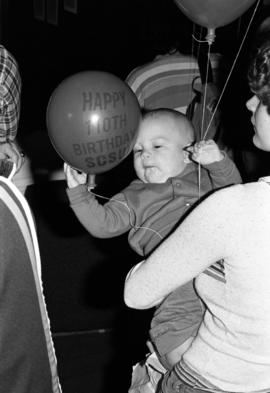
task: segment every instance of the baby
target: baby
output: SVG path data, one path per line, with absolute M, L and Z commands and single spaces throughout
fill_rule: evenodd
M 71 207 L 82 224 L 93 236 L 101 238 L 110 238 L 129 231 L 128 241 L 130 245 L 139 255 L 146 257 L 166 238 L 188 213 L 193 205 L 203 196 L 216 189 L 241 182 L 241 177 L 236 167 L 226 153 L 222 152 L 213 140 L 202 141 L 193 146 L 194 140 L 194 128 L 186 116 L 177 111 L 168 109 L 158 109 L 145 113 L 140 124 L 133 150 L 135 171 L 138 178 L 103 205 L 99 203 L 94 194 L 88 190 L 86 182 L 86 174 L 81 174 L 65 163 L 65 172 L 68 186 L 67 193 Z M 204 308 L 193 287 L 193 282 L 189 282 L 169 295 L 156 308 L 151 322 L 150 337 L 152 345 L 162 365 L 167 369 L 171 369 L 188 347 L 196 334 L 202 319 Z

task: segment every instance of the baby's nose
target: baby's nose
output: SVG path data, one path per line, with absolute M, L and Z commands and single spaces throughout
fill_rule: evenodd
M 142 154 L 142 158 L 145 159 L 149 158 L 151 156 L 151 152 L 148 150 L 144 150 Z

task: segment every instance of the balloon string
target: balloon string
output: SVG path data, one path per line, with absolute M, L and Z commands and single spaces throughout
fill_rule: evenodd
M 189 67 L 191 71 L 190 74 L 189 83 L 190 87 L 189 92 L 189 102 L 191 102 L 193 95 L 192 81 L 193 81 L 195 73 L 196 72 L 195 67 L 193 67 L 194 58 L 195 58 L 194 52 L 195 52 L 194 48 L 194 44 L 192 40 L 191 52 L 191 56 L 190 63 Z M 195 23 L 194 22 L 192 26 L 193 34 L 195 31 Z
M 201 40 L 197 39 L 192 33 L 192 38 L 199 43 L 206 43 L 209 41 L 207 40 Z
M 259 4 L 261 0 L 258 0 L 256 6 L 254 10 L 251 18 L 249 22 L 248 26 L 241 43 L 229 73 L 220 95 L 217 103 L 210 119 L 210 120 L 203 137 L 203 140 L 205 140 L 217 110 L 219 106 L 230 78 L 243 46 L 250 28 L 258 8 Z M 210 47 L 211 43 L 210 42 L 206 40 L 206 41 L 197 40 L 195 36 L 193 34 L 193 37 L 196 41 L 201 42 L 208 42 L 208 47 L 207 70 L 207 75 L 206 82 L 208 79 L 208 75 L 210 56 Z M 199 162 L 198 164 L 198 196 L 200 199 L 201 193 L 201 166 Z M 201 136 L 202 138 L 202 133 L 204 121 L 205 108 L 206 100 L 207 82 L 205 85 L 205 90 L 204 92 L 205 94 L 203 106 L 202 124 L 201 129 Z
M 205 140 L 204 129 L 205 112 L 206 106 L 206 100 L 207 96 L 208 80 L 209 72 L 210 54 L 210 50 L 211 46 L 212 45 L 208 44 L 207 63 L 206 74 L 206 78 L 204 88 L 204 92 L 203 107 L 202 120 L 201 124 L 201 128 L 200 132 L 201 140 Z
M 127 203 L 118 200 L 113 198 L 109 198 L 95 193 L 91 190 L 89 192 L 97 197 L 107 200 L 116 202 L 121 204 L 125 206 L 127 209 L 129 213 L 129 218 L 130 226 L 136 230 L 139 229 L 146 229 L 153 232 L 154 233 L 159 236 L 162 241 L 163 239 L 163 238 L 161 234 L 155 230 L 151 228 L 143 226 L 136 226 L 136 225 L 132 223 L 132 217 L 131 210 Z
M 193 27 L 192 36 L 193 40 L 192 41 L 192 49 L 191 51 L 193 60 L 194 58 L 198 59 L 200 54 L 201 44 L 202 42 L 206 42 L 208 41 L 203 41 L 201 40 L 203 29 L 201 25 L 200 28 L 200 39 L 197 39 L 195 36 L 196 25 L 197 24 L 193 23 Z M 201 172 L 200 163 L 198 163 L 198 197 L 200 200 L 201 190 Z M 197 48 L 196 54 L 195 56 L 194 44 L 194 40 L 198 42 L 199 44 Z M 193 87 L 191 83 L 190 92 L 190 102 L 193 92 Z M 194 75 L 196 74 L 196 70 L 194 68 L 193 76 L 192 80 L 194 80 Z M 201 135 L 201 131 L 200 129 L 200 133 Z
M 197 70 L 195 65 L 194 67 L 194 59 L 197 59 L 199 55 L 200 51 L 200 44 L 198 47 L 195 54 L 194 43 L 194 41 L 192 40 L 191 54 L 190 63 L 190 71 L 191 69 L 190 75 L 190 79 L 189 83 L 190 87 L 189 92 L 189 101 L 190 103 L 193 97 L 193 85 L 192 83 L 195 77 L 196 75 L 197 77 Z M 194 37 L 196 26 L 195 22 L 194 24 L 193 22 L 192 33 L 193 31 L 192 37 Z M 200 39 L 202 35 L 202 27 L 200 27 Z
M 206 77 L 204 87 L 202 114 L 201 125 L 199 135 L 200 133 L 200 139 L 202 140 L 204 139 L 203 134 L 204 130 L 205 116 L 206 100 L 207 94 L 208 82 L 207 84 L 209 74 L 210 56 L 210 50 L 211 44 L 207 41 L 197 40 L 193 35 L 193 38 L 197 41 L 201 43 L 208 42 L 208 51 L 207 58 Z M 200 200 L 201 194 L 201 165 L 199 161 L 198 166 L 198 197 Z M 201 29 L 201 35 L 202 33 L 202 27 Z
M 201 165 L 202 164 L 198 163 L 198 199 L 200 199 L 201 195 Z
M 243 39 L 241 43 L 238 51 L 235 58 L 230 71 L 227 78 L 214 110 L 211 117 L 205 133 L 204 138 L 205 138 L 208 132 L 219 105 L 224 93 L 232 73 L 239 56 L 242 48 L 245 41 L 251 25 L 252 23 L 258 8 L 259 4 L 261 0 L 258 0 L 256 6 L 254 10 L 251 18 L 246 31 L 244 35 Z
M 211 45 L 212 44 L 208 43 L 207 63 L 206 72 L 206 78 L 204 86 L 203 104 L 202 117 L 200 133 L 200 137 L 202 141 L 203 140 L 205 139 L 205 135 L 203 135 L 204 129 L 205 118 L 206 100 L 207 95 L 208 83 L 207 84 L 209 74 L 210 54 L 210 49 Z M 201 165 L 199 161 L 198 166 L 198 197 L 200 200 L 201 194 Z

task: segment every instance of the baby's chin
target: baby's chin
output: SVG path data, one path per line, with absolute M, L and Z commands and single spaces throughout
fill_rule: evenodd
M 147 168 L 147 169 L 140 173 L 137 173 L 138 178 L 143 182 L 146 183 L 154 183 L 158 184 L 165 183 L 168 179 L 170 176 L 162 171 L 161 171 L 156 167 L 150 167 L 152 168 Z
M 164 176 L 150 175 L 145 175 L 141 180 L 145 183 L 153 183 L 160 184 L 165 183 L 168 179 L 169 178 Z
M 178 174 L 172 173 L 173 174 L 168 173 L 161 173 L 157 171 L 147 171 L 149 172 L 145 172 L 142 174 L 137 174 L 137 176 L 142 182 L 147 183 L 153 183 L 160 184 L 165 183 L 169 180 L 167 179 L 173 178 L 180 175 L 182 172 L 181 170 Z

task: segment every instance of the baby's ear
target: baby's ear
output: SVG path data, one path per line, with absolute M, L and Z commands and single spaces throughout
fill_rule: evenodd
M 184 163 L 190 163 L 191 161 L 190 157 L 191 153 L 187 151 L 183 151 Z

